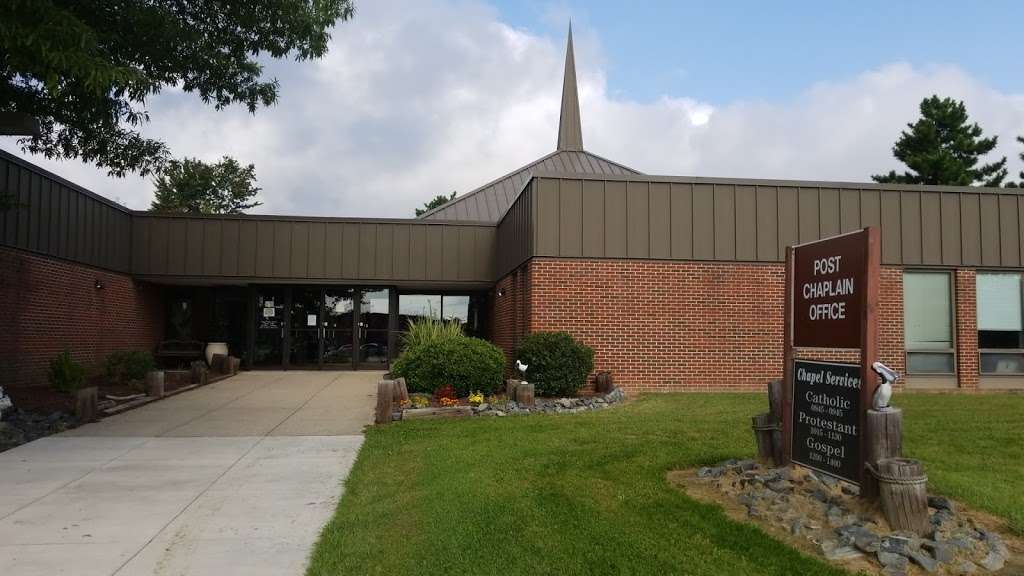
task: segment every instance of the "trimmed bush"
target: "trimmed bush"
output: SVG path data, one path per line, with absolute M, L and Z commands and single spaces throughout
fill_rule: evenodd
M 84 384 L 86 377 L 86 369 L 79 363 L 73 359 L 69 350 L 66 349 L 50 362 L 48 377 L 49 383 L 56 389 L 64 393 L 74 393 Z
M 407 339 L 404 350 L 392 366 L 392 374 L 396 377 L 405 377 L 410 393 L 432 393 L 443 386 L 451 385 L 460 398 L 466 396 L 472 391 L 479 390 L 490 394 L 501 387 L 505 366 L 505 358 L 500 349 L 485 340 L 465 336 L 460 331 L 440 330 L 427 337 L 421 337 L 414 340 Z M 410 333 L 416 332 L 418 323 L 410 324 Z
M 105 373 L 109 382 L 116 384 L 131 384 L 143 382 L 147 373 L 155 368 L 155 361 L 151 353 L 147 351 L 116 351 L 107 356 L 105 363 Z
M 593 369 L 593 350 L 585 345 L 578 342 L 565 332 L 536 332 L 527 336 L 516 351 L 516 358 L 528 366 L 525 379 L 534 385 L 535 393 L 540 396 L 574 396 L 586 382 L 586 378 Z

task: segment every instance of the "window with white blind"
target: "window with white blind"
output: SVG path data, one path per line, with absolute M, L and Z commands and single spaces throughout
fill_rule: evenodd
M 947 272 L 920 271 L 905 271 L 903 277 L 904 323 L 905 344 L 908 373 L 933 374 L 953 374 L 955 370 L 955 361 L 953 331 L 951 275 Z
M 1022 315 L 1022 277 L 1020 273 L 980 272 L 976 276 L 976 287 L 978 334 L 978 344 L 980 355 L 980 371 L 984 374 L 1024 374 L 1024 315 Z

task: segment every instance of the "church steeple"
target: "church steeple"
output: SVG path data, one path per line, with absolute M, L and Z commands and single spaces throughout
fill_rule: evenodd
M 571 23 L 570 21 L 568 36 L 562 94 L 557 147 L 559 151 L 565 150 L 582 151 L 583 145 L 574 56 Z

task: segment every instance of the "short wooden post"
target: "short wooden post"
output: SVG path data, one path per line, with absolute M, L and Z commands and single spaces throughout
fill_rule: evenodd
M 400 377 L 394 380 L 395 384 L 395 402 L 399 403 L 404 402 L 408 402 L 410 398 L 406 381 L 404 377 Z
M 600 394 L 606 394 L 614 390 L 614 385 L 611 373 L 606 371 L 597 373 L 595 380 L 595 391 Z
M 516 385 L 515 394 L 517 404 L 531 407 L 535 405 L 534 390 L 534 384 L 527 382 L 520 382 Z
M 375 414 L 375 424 L 389 424 L 392 420 L 392 409 L 395 392 L 395 382 L 392 380 L 381 380 L 378 384 L 378 393 Z
M 783 414 L 783 382 L 780 378 L 779 380 L 770 381 L 768 385 L 768 391 L 770 414 L 777 422 L 782 422 Z
M 76 390 L 75 414 L 80 423 L 94 422 L 97 418 L 98 392 L 98 387 L 87 387 Z
M 227 371 L 228 374 L 234 375 L 238 373 L 240 369 L 241 362 L 240 358 L 232 356 L 228 356 L 226 363 Z
M 210 369 L 217 374 L 228 374 L 227 356 L 223 354 L 213 354 L 211 362 Z
M 891 528 L 896 531 L 903 530 L 922 535 L 927 533 L 930 526 L 928 514 L 926 486 L 927 480 L 923 465 L 919 460 L 906 458 L 889 458 L 878 461 L 876 473 L 882 510 Z
M 164 371 L 159 371 L 155 370 L 147 373 L 145 383 L 146 395 L 152 397 L 160 398 L 164 396 L 165 384 L 165 375 Z
M 506 380 L 506 393 L 508 400 L 512 401 L 516 401 L 516 388 L 520 381 L 516 379 L 510 378 Z
M 872 409 L 867 410 L 865 432 L 867 436 L 865 461 L 877 470 L 878 462 L 884 459 L 900 458 L 902 454 L 902 410 L 894 407 L 883 411 L 879 411 Z M 866 474 L 861 486 L 861 496 L 868 499 L 878 498 L 878 483 L 873 474 Z

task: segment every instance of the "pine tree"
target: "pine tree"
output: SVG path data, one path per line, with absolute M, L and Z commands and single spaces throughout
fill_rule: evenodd
M 887 174 L 871 176 L 873 180 L 880 183 L 891 183 L 968 186 L 975 185 L 1000 186 L 1007 173 L 1005 157 L 996 162 L 978 166 L 980 158 L 993 150 L 997 144 L 997 137 L 984 138 L 982 129 L 975 123 L 970 123 L 964 102 L 934 95 L 923 100 L 920 105 L 921 118 L 917 122 L 908 124 L 909 131 L 903 131 L 893 148 L 893 155 L 910 169 L 902 174 L 891 171 Z
M 1024 188 L 1024 169 L 1019 174 L 1020 182 L 1007 182 L 1004 187 L 1011 188 Z M 1018 135 L 1017 140 L 1020 144 L 1024 144 L 1024 137 Z M 1019 153 L 1019 158 L 1024 162 L 1024 152 Z

